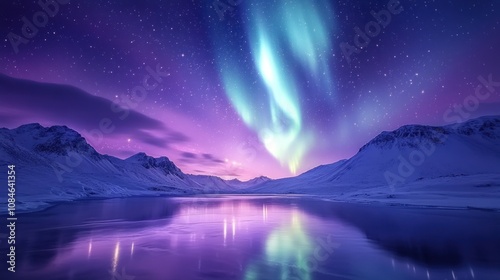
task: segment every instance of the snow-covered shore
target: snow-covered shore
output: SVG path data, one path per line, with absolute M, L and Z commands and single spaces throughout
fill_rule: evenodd
M 34 211 L 46 208 L 55 203 L 85 199 L 96 199 L 141 196 L 183 196 L 221 194 L 297 194 L 308 195 L 330 200 L 363 203 L 378 203 L 424 207 L 438 207 L 485 210 L 500 209 L 500 115 L 470 120 L 462 124 L 439 127 L 413 125 L 405 126 L 391 132 L 383 132 L 364 146 L 352 158 L 327 165 L 320 166 L 295 177 L 271 180 L 263 176 L 247 182 L 235 180 L 226 180 L 216 177 L 184 174 L 168 157 L 154 158 L 143 153 L 139 153 L 124 160 L 100 154 L 77 132 L 63 126 L 43 127 L 38 124 L 25 125 L 15 129 L 0 129 L 0 170 L 12 164 L 16 164 L 16 211 Z M 7 200 L 0 202 L 0 213 L 6 213 Z M 7 197 L 7 188 L 1 188 L 0 197 Z

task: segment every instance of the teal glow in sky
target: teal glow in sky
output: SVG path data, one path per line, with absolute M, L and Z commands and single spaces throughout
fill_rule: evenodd
M 246 22 L 245 34 L 250 52 L 253 68 L 239 67 L 236 62 L 230 60 L 239 53 L 220 46 L 219 63 L 225 90 L 232 104 L 245 124 L 255 132 L 269 153 L 294 174 L 300 166 L 303 157 L 315 143 L 315 132 L 311 129 L 306 129 L 304 125 L 304 114 L 300 99 L 308 95 L 298 82 L 306 79 L 316 86 L 319 92 L 331 95 L 331 82 L 332 74 L 329 66 L 327 53 L 332 49 L 331 40 L 334 24 L 331 19 L 331 10 L 323 5 L 321 10 L 312 2 L 291 2 L 280 0 L 271 5 L 265 1 L 253 1 L 248 7 L 248 22 Z M 216 40 L 222 44 L 228 43 L 223 40 Z
M 126 158 L 141 151 L 155 157 L 167 156 L 185 173 L 213 175 L 228 179 L 237 178 L 247 180 L 263 175 L 273 178 L 289 177 L 321 165 L 352 157 L 364 145 L 383 131 L 389 131 L 408 124 L 449 125 L 443 114 L 451 109 L 455 117 L 460 115 L 456 110 L 481 82 L 479 76 L 498 80 L 500 36 L 495 36 L 500 28 L 500 1 L 400 1 L 401 13 L 391 15 L 391 21 L 359 52 L 346 59 L 341 47 L 343 43 L 355 46 L 357 32 L 375 20 L 373 13 L 385 10 L 390 1 L 340 0 L 210 0 L 202 1 L 168 0 L 134 1 L 84 1 L 60 6 L 60 11 L 27 43 L 18 42 L 19 52 L 15 52 L 9 34 L 22 35 L 23 17 L 30 19 L 41 8 L 36 1 L 4 1 L 4 16 L 0 25 L 4 39 L 0 52 L 0 84 L 5 88 L 0 93 L 0 127 L 12 128 L 35 122 L 45 126 L 65 125 L 81 133 L 101 153 Z M 500 107 L 500 96 L 492 93 L 469 118 L 498 114 Z M 102 117 L 109 118 L 119 127 L 99 142 L 94 133 Z M 113 102 L 130 110 L 130 115 L 122 120 L 122 112 L 111 111 L 105 102 Z M 152 88 L 134 98 L 146 80 Z M 76 89 L 69 94 L 65 84 Z

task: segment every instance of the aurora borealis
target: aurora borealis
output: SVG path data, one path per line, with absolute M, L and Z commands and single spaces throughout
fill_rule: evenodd
M 5 37 L 0 52 L 0 99 L 0 126 L 12 128 L 29 122 L 38 122 L 44 125 L 66 125 L 82 133 L 98 151 L 124 158 L 141 151 L 156 156 L 168 155 L 184 172 L 245 179 L 263 175 L 275 178 L 288 176 L 351 156 L 365 143 L 382 131 L 413 123 L 437 125 L 447 124 L 444 113 L 464 101 L 480 83 L 479 76 L 500 80 L 500 7 L 498 1 L 399 1 L 403 10 L 392 18 L 390 23 L 348 62 L 339 47 L 346 42 L 352 44 L 356 27 L 362 29 L 375 18 L 371 14 L 386 8 L 389 1 L 257 0 L 182 1 L 176 0 L 71 2 L 59 5 L 27 43 L 20 43 L 16 52 L 9 34 L 23 35 L 22 26 L 43 9 L 37 2 L 16 0 L 2 3 L 1 34 Z M 498 113 L 500 108 L 500 96 L 493 94 L 467 117 Z M 111 120 L 116 129 L 96 139 L 95 132 L 103 118 Z M 110 109 L 109 102 L 118 105 Z
M 290 6 L 288 1 L 279 0 L 269 4 L 264 1 L 252 2 L 248 10 L 248 21 L 245 25 L 245 33 L 248 39 L 250 59 L 254 64 L 245 69 L 240 67 L 233 62 L 227 63 L 226 54 L 238 56 L 237 51 L 228 50 L 224 40 L 215 40 L 216 50 L 221 53 L 217 56 L 221 58 L 218 64 L 221 70 L 225 91 L 244 123 L 256 133 L 268 152 L 283 165 L 287 166 L 292 173 L 296 172 L 304 155 L 314 143 L 314 132 L 304 126 L 301 99 L 306 93 L 307 89 L 300 88 L 300 80 L 309 79 L 317 88 L 317 92 L 324 94 L 333 99 L 331 70 L 329 64 L 330 58 L 326 55 L 332 48 L 331 36 L 334 24 L 328 3 L 325 3 L 322 11 L 312 2 L 298 2 Z M 216 27 L 214 34 L 226 33 Z

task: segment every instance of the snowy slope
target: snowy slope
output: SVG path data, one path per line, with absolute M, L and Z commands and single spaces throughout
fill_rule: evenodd
M 235 188 L 227 182 L 227 181 L 215 176 L 205 175 L 194 175 L 190 174 L 186 176 L 188 176 L 194 181 L 198 184 L 204 189 L 211 190 L 206 192 L 209 193 L 224 193 L 231 192 L 235 190 Z
M 26 210 L 46 206 L 50 202 L 97 197 L 116 197 L 138 195 L 180 195 L 229 192 L 235 188 L 228 184 L 212 185 L 206 184 L 206 180 L 200 176 L 186 175 L 166 157 L 154 158 L 143 153 L 139 153 L 127 159 L 123 160 L 111 156 L 99 154 L 79 133 L 64 126 L 56 126 L 45 128 L 38 124 L 28 124 L 15 129 L 0 129 L 0 169 L 7 170 L 6 165 L 16 164 L 16 181 L 17 206 L 19 210 Z M 0 195 L 6 195 L 6 188 L 1 188 Z M 223 180 L 214 176 L 213 180 Z
M 327 165 L 319 166 L 296 177 L 277 180 L 261 177 L 244 182 L 237 180 L 226 180 L 213 176 L 185 174 L 166 157 L 154 158 L 143 153 L 139 153 L 124 160 L 98 153 L 79 133 L 64 126 L 43 127 L 38 124 L 24 125 L 16 129 L 0 129 L 0 170 L 11 164 L 16 164 L 17 207 L 20 211 L 44 207 L 53 202 L 87 198 L 132 196 L 137 195 L 175 195 L 237 193 L 292 193 L 311 194 L 345 201 L 380 202 L 422 205 L 464 207 L 500 208 L 500 116 L 476 118 L 461 124 L 438 127 L 408 125 L 391 132 L 383 132 L 364 146 L 352 158 Z M 0 195 L 6 195 L 7 188 L 0 188 Z
M 273 180 L 265 176 L 260 176 L 255 178 L 254 178 L 247 181 L 241 181 L 238 179 L 234 179 L 226 181 L 227 183 L 228 184 L 236 189 L 243 189 L 253 187 L 254 187 L 270 181 Z
M 357 154 L 351 158 L 329 165 L 321 166 L 296 177 L 272 181 L 245 191 L 264 193 L 296 193 L 329 195 L 342 200 L 371 201 L 387 200 L 393 203 L 401 203 L 421 205 L 478 206 L 500 208 L 500 116 L 478 118 L 456 125 L 437 127 L 414 125 L 404 126 L 392 132 L 383 132 L 361 148 Z M 446 199 L 455 196 L 453 200 Z
M 215 194 L 228 193 L 237 192 L 251 187 L 255 187 L 266 182 L 271 181 L 269 177 L 262 176 L 251 179 L 247 181 L 241 181 L 237 179 L 225 180 L 221 178 L 216 176 L 204 175 L 196 175 L 188 174 L 187 176 L 198 184 L 204 189 L 208 191 L 204 193 Z

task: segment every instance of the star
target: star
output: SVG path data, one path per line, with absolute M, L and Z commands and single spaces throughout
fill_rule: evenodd
M 263 175 L 278 178 L 351 157 L 376 134 L 410 123 L 445 125 L 442 115 L 450 105 L 463 102 L 464 96 L 474 92 L 476 78 L 498 72 L 497 51 L 499 22 L 500 1 L 456 1 L 454 9 L 448 9 L 446 1 L 399 1 L 404 10 L 391 16 L 390 22 L 381 24 L 383 31 L 376 37 L 367 36 L 365 27 L 372 21 L 385 21 L 384 13 L 372 18 L 389 0 L 374 1 L 366 6 L 364 1 L 281 0 L 221 1 L 232 10 L 222 22 L 215 7 L 194 8 L 192 1 L 175 0 L 163 1 L 145 1 L 138 10 L 134 1 L 80 1 L 74 5 L 60 5 L 57 13 L 31 38 L 24 38 L 22 17 L 32 20 L 15 1 L 4 1 L 5 16 L 0 18 L 4 49 L 0 47 L 0 80 L 4 75 L 16 79 L 9 90 L 0 90 L 0 127 L 15 127 L 28 123 L 44 123 L 48 125 L 66 125 L 92 141 L 100 152 L 116 156 L 141 152 L 170 158 L 177 164 L 183 162 L 182 151 L 196 147 L 198 151 L 230 159 L 230 163 L 218 162 L 208 166 L 183 165 L 183 172 L 215 175 L 224 173 L 232 161 L 239 162 L 237 177 L 247 179 Z M 91 95 L 93 104 L 75 104 L 66 89 L 63 96 L 50 102 L 27 102 L 21 97 L 23 80 L 36 83 L 49 83 L 56 87 L 62 85 L 79 90 L 74 97 Z M 487 105 L 480 104 L 475 115 L 500 111 L 500 97 L 491 95 Z M 259 148 L 250 153 L 238 148 L 238 144 L 253 138 Z M 353 46 L 353 60 L 348 64 L 341 47 L 345 43 Z M 437 21 L 435 11 L 447 10 Z M 227 2 L 239 2 L 234 7 Z M 105 15 L 97 10 L 110 11 Z M 415 17 L 419 21 L 405 21 Z M 76 22 L 89 23 L 80 26 Z

